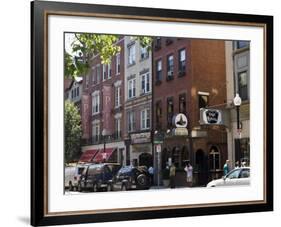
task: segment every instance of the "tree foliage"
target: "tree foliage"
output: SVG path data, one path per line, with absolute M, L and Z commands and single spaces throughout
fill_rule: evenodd
M 64 122 L 65 131 L 64 135 L 65 143 L 65 162 L 67 163 L 72 161 L 78 159 L 80 154 L 81 154 L 80 147 L 80 142 L 82 134 L 81 119 L 77 106 L 73 103 L 67 100 L 66 102 L 65 100 Z
M 87 74 L 90 66 L 90 61 L 94 55 L 99 54 L 102 64 L 108 64 L 111 62 L 111 58 L 121 51 L 121 49 L 117 42 L 120 36 L 116 35 L 106 35 L 79 33 L 75 33 L 73 42 L 71 43 L 72 53 L 67 53 L 65 50 L 65 77 L 69 77 L 74 78 L 77 76 L 79 76 Z M 137 39 L 139 39 L 142 47 L 146 47 L 150 49 L 152 41 L 151 37 L 142 36 L 138 36 Z

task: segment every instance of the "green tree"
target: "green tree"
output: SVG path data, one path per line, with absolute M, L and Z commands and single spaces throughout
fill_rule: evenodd
M 89 69 L 89 63 L 91 59 L 94 55 L 99 54 L 101 59 L 102 64 L 108 64 L 111 62 L 111 58 L 117 54 L 121 50 L 120 46 L 116 43 L 120 36 L 116 35 L 106 35 L 79 33 L 74 33 L 74 39 L 71 44 L 72 54 L 65 51 L 65 72 L 64 70 L 65 77 L 69 77 L 76 78 L 74 77 L 87 74 Z M 152 42 L 152 38 L 145 36 L 139 36 L 135 38 L 140 40 L 141 46 L 146 47 L 150 49 Z
M 64 122 L 65 131 L 64 135 L 65 143 L 65 162 L 68 163 L 79 158 L 80 153 L 81 155 L 80 146 L 80 142 L 82 134 L 81 119 L 78 108 L 71 102 L 67 100 L 66 102 L 65 100 Z

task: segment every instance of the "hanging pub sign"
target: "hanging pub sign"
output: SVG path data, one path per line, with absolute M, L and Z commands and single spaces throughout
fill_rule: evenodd
M 178 114 L 176 114 L 173 118 L 173 125 L 177 128 L 186 128 L 188 123 L 187 118 L 184 114 L 180 113 Z
M 222 114 L 221 110 L 213 109 L 207 109 L 201 108 L 200 111 L 200 124 L 206 124 L 217 125 L 221 125 L 223 123 L 222 120 Z

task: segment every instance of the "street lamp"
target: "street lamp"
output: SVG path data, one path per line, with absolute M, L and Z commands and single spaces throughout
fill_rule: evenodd
M 237 117 L 237 130 L 240 130 L 240 121 L 239 116 L 240 108 L 242 101 L 238 93 L 236 93 L 236 95 L 233 100 L 234 106 L 236 107 Z
M 240 115 L 239 117 L 240 112 L 240 108 L 242 101 L 238 93 L 236 93 L 236 95 L 233 100 L 233 103 L 236 108 L 237 118 L 237 132 L 239 133 L 239 137 L 237 141 L 238 141 L 237 158 L 240 164 L 241 153 L 240 150 L 240 135 L 241 131 L 240 133 L 241 128 L 240 121 Z
M 102 132 L 103 140 L 104 144 L 104 148 L 102 158 L 103 158 L 103 162 L 105 162 L 106 156 L 105 150 L 106 148 L 106 136 L 107 132 L 106 134 L 106 129 L 103 129 Z

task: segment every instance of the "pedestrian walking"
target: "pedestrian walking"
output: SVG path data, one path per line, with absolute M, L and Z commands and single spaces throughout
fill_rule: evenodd
M 175 182 L 176 168 L 174 164 L 172 163 L 171 167 L 170 168 L 170 174 L 169 172 L 170 180 L 170 186 L 171 188 L 175 188 Z
M 191 164 L 189 163 L 191 162 L 187 162 L 187 164 L 185 168 L 183 169 L 185 170 L 187 175 L 185 176 L 187 176 L 186 181 L 187 179 L 187 183 L 189 187 L 192 187 L 193 181 L 193 168 Z
M 229 164 L 229 160 L 226 160 L 225 165 L 224 163 L 223 170 L 224 176 L 225 176 L 229 173 L 230 169 Z

